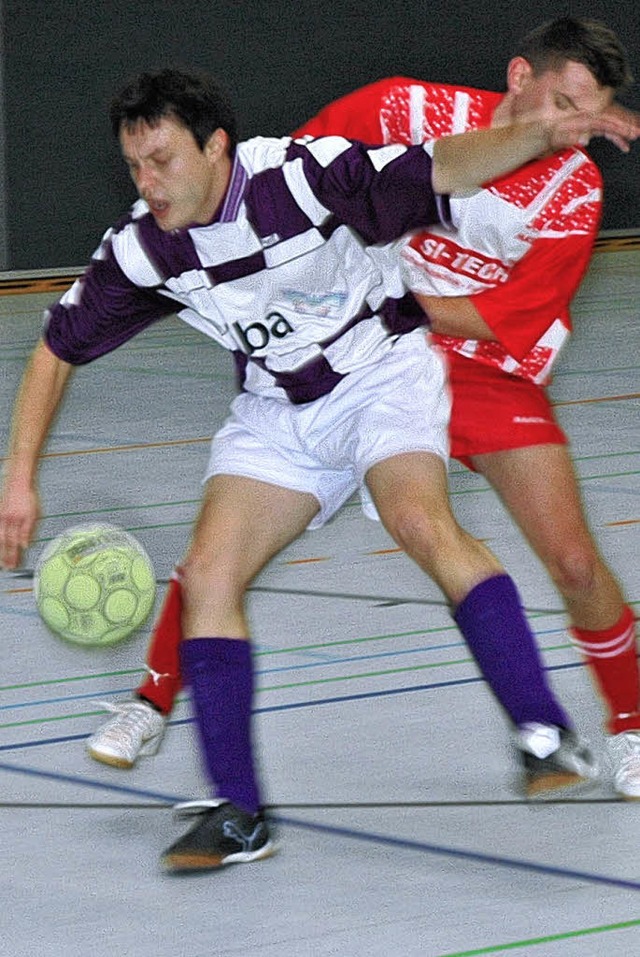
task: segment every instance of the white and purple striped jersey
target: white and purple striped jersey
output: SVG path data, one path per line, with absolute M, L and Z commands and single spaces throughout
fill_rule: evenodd
M 118 347 L 153 322 L 173 312 L 233 353 L 243 390 L 302 404 L 329 393 L 350 371 L 375 363 L 397 338 L 424 323 L 424 315 L 406 293 L 394 240 L 427 223 L 448 222 L 448 202 L 432 192 L 430 158 L 422 146 L 391 145 L 373 148 L 336 136 L 302 140 L 256 138 L 238 145 L 227 193 L 212 223 L 164 233 L 142 199 L 105 235 L 86 272 L 46 315 L 45 340 L 56 356 L 72 364 L 84 364 Z

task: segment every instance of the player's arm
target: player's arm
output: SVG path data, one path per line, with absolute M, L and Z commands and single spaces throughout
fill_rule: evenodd
M 429 320 L 430 329 L 435 333 L 475 340 L 496 340 L 495 333 L 485 321 L 472 300 L 476 297 L 462 296 L 442 297 L 413 293 Z
M 23 376 L 14 407 L 8 455 L 5 460 L 0 509 L 0 562 L 4 568 L 15 568 L 20 562 L 22 550 L 27 547 L 40 514 L 40 506 L 37 485 L 38 461 L 68 383 L 73 366 L 55 356 L 42 339 L 35 348 Z
M 576 113 L 550 123 L 535 122 L 473 131 L 444 137 L 434 143 L 432 179 L 434 190 L 440 194 L 452 194 L 468 192 L 519 167 L 540 156 L 573 146 L 587 144 L 591 138 L 600 136 L 610 140 L 623 151 L 628 151 L 630 144 L 640 136 L 640 115 L 628 111 L 606 110 L 599 115 Z
M 173 312 L 174 306 L 170 300 L 134 286 L 123 273 L 111 252 L 110 241 L 105 240 L 85 273 L 62 298 L 47 311 L 44 337 L 35 348 L 24 374 L 14 407 L 12 430 L 0 500 L 0 563 L 9 569 L 19 565 L 22 550 L 28 545 L 40 513 L 37 479 L 38 461 L 74 367 L 92 361 L 121 345 L 156 319 Z
M 469 297 L 436 297 L 413 293 L 430 320 L 430 328 L 434 333 L 463 339 L 499 341 L 510 355 L 520 362 L 559 317 L 568 318 L 570 303 L 582 280 L 589 264 L 597 222 L 594 218 L 591 229 L 581 234 L 537 240 L 527 255 L 514 266 L 507 282 Z
M 616 118 L 603 124 L 600 117 L 573 117 L 556 122 L 552 127 L 539 123 L 522 124 L 496 129 L 475 131 L 445 137 L 433 144 L 433 157 L 429 157 L 427 146 L 396 146 L 372 147 L 340 137 L 322 137 L 307 143 L 291 140 L 283 162 L 290 172 L 286 184 L 298 204 L 316 226 L 333 215 L 354 228 L 368 244 L 390 242 L 415 229 L 439 222 L 451 225 L 448 194 L 468 192 L 544 153 L 581 138 L 586 130 L 602 130 L 618 123 L 632 136 L 631 127 Z M 309 203 L 309 188 L 321 205 Z

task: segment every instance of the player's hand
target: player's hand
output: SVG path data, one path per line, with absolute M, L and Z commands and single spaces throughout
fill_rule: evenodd
M 633 129 L 640 130 L 640 113 L 630 109 L 617 102 L 613 102 L 606 110 L 605 113 L 609 116 L 618 118 L 622 122 L 626 122 L 630 124 Z
M 6 482 L 0 500 L 0 566 L 7 571 L 17 568 L 21 561 L 23 552 L 28 546 L 40 515 L 40 505 L 38 493 L 34 488 L 16 483 Z
M 613 143 L 623 152 L 629 152 L 631 144 L 640 136 L 640 115 L 617 104 L 613 105 L 598 114 L 582 112 L 574 113 L 553 122 L 547 129 L 550 150 L 555 151 L 577 145 L 586 146 L 593 137 L 602 137 Z

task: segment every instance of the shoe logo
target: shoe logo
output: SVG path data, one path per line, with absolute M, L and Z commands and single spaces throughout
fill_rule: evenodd
M 242 831 L 235 822 L 228 820 L 223 823 L 223 832 L 224 836 L 233 839 L 242 846 L 243 851 L 251 850 L 254 844 L 257 839 L 263 825 L 260 821 L 251 833 L 247 834 Z

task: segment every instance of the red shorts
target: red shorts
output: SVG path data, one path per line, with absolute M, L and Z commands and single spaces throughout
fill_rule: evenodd
M 543 388 L 525 379 L 508 374 L 495 367 L 489 366 L 452 352 L 448 352 L 449 381 L 453 400 L 450 427 L 451 455 L 472 470 L 471 457 L 487 453 L 542 444 L 567 444 L 568 439 L 556 421 L 551 404 Z

